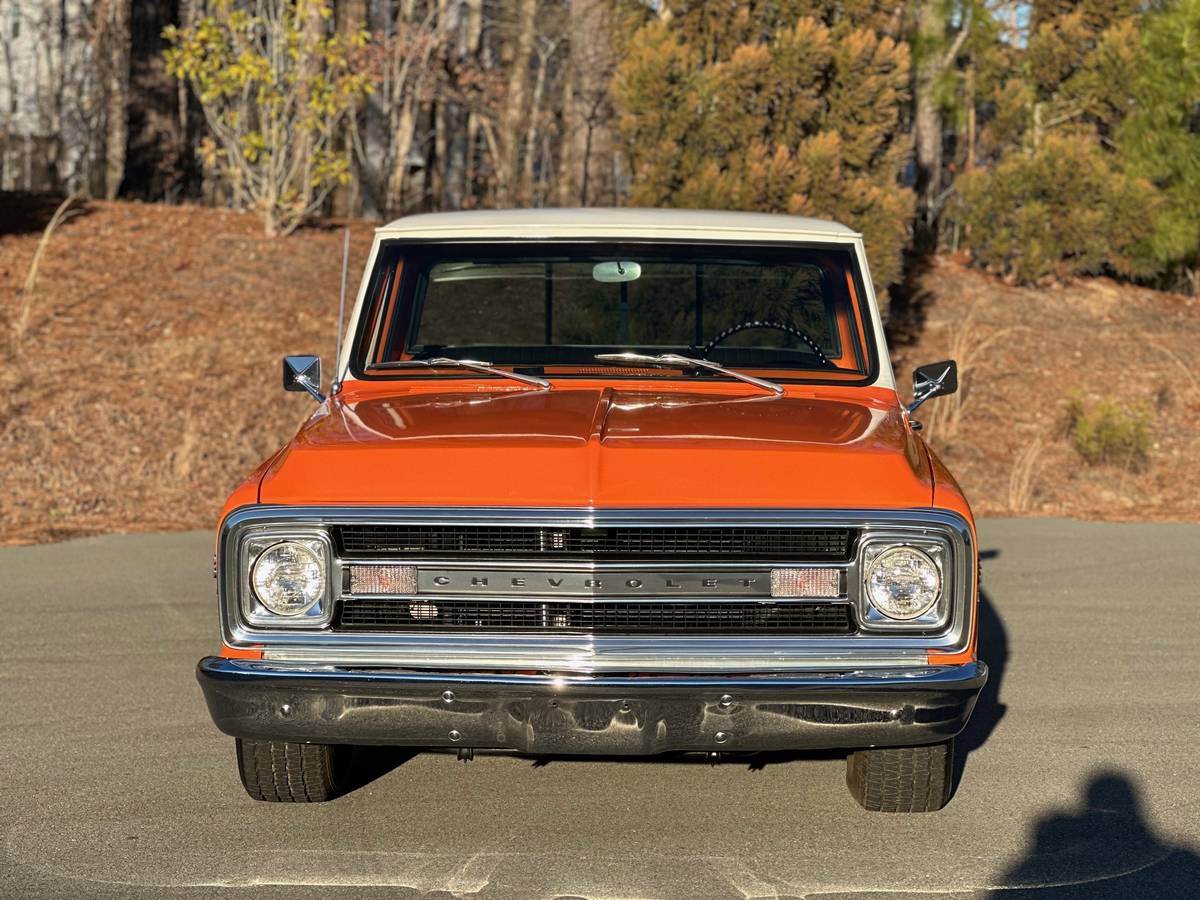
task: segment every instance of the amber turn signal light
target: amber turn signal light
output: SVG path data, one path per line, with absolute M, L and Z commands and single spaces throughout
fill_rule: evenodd
M 770 571 L 771 589 L 771 596 L 778 598 L 837 598 L 841 596 L 841 571 L 834 568 L 775 568 Z
M 417 594 L 417 568 L 412 566 L 374 565 L 350 565 L 349 569 L 350 575 L 350 594 L 405 595 Z

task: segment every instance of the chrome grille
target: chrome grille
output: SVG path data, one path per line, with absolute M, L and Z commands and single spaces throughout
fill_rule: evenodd
M 499 600 L 431 596 L 415 598 L 343 598 L 336 627 L 348 631 L 465 631 L 578 632 L 620 634 L 650 633 L 667 634 L 750 634 L 847 635 L 858 630 L 852 608 L 847 603 L 712 601 L 701 602 L 613 601 L 594 602 Z
M 682 558 L 787 560 L 798 562 L 842 562 L 850 560 L 858 533 L 853 528 L 706 527 L 569 527 L 375 524 L 339 526 L 336 530 L 340 551 L 347 556 L 451 557 L 465 555 L 509 557 L 625 560 Z

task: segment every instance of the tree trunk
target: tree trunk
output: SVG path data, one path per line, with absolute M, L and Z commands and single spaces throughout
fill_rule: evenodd
M 535 185 L 537 164 L 540 153 L 539 133 L 544 127 L 542 120 L 542 104 L 546 86 L 547 72 L 554 50 L 551 48 L 537 53 L 538 64 L 529 114 L 527 118 L 527 130 L 524 142 L 524 157 L 521 178 L 521 194 L 525 203 L 534 202 L 537 206 Z
M 923 48 L 922 56 L 916 67 L 914 98 L 914 138 L 915 146 L 917 210 L 917 244 L 920 249 L 931 249 L 936 240 L 934 203 L 940 189 L 942 166 L 942 140 L 943 118 L 934 95 L 937 79 L 941 71 L 940 46 L 945 36 L 946 24 L 945 11 L 941 3 L 927 2 L 919 5 L 917 29 L 919 41 Z
M 390 152 L 391 168 L 388 176 L 386 194 L 386 211 L 389 216 L 395 216 L 403 213 L 404 201 L 404 193 L 408 161 L 411 152 L 416 119 L 416 99 L 410 96 L 405 99 L 396 120 L 396 125 L 393 130 Z
M 302 55 L 300 68 L 301 90 L 297 103 L 303 108 L 310 102 L 309 91 L 322 73 L 321 59 L 312 51 L 327 35 L 327 24 L 321 13 L 322 4 L 316 0 L 310 0 L 297 9 L 304 14 L 299 26 L 303 32 L 300 38 Z M 300 199 L 296 204 L 302 208 L 307 208 L 313 200 L 313 188 L 308 174 L 311 170 L 315 138 L 313 134 L 303 131 L 299 134 L 286 135 L 285 142 L 293 145 L 287 155 L 289 159 L 299 160 L 298 171 L 303 173 L 300 184 L 293 185 L 300 192 Z M 290 167 L 286 164 L 279 167 L 279 172 L 287 172 Z
M 382 64 L 384 75 L 376 90 L 365 98 L 360 139 L 359 152 L 356 156 L 356 165 L 361 191 L 362 214 L 371 217 L 385 217 L 388 212 L 388 184 L 392 174 L 390 153 L 391 137 L 390 123 L 393 91 L 390 59 Z M 382 36 L 385 40 L 393 33 L 395 18 L 390 0 L 368 0 L 367 27 L 372 34 Z
M 966 153 L 964 171 L 969 172 L 975 167 L 977 135 L 976 105 L 975 88 L 975 64 L 973 58 L 965 71 L 964 100 L 966 107 Z
M 595 177 L 606 169 L 603 162 L 612 148 L 611 118 L 612 112 L 608 91 L 617 61 L 611 37 L 613 25 L 606 0 L 577 0 L 570 5 L 567 36 L 569 43 L 564 77 L 562 155 L 558 201 L 561 205 L 586 206 L 606 194 L 604 179 Z
M 501 108 L 497 130 L 496 189 L 496 205 L 500 207 L 511 206 L 522 201 L 518 185 L 521 157 L 523 126 L 529 111 L 529 72 L 535 46 L 537 0 L 518 0 L 516 34 L 510 60 L 506 95 Z
M 125 175 L 125 166 L 128 138 L 128 109 L 130 78 L 131 16 L 132 0 L 112 0 L 100 9 L 107 19 L 104 23 L 105 94 L 104 194 L 107 199 L 116 199 Z
M 357 216 L 363 214 L 363 174 L 354 149 L 353 141 L 355 132 L 361 135 L 366 125 L 365 101 L 361 101 L 348 114 L 347 119 L 342 126 L 341 144 L 350 162 L 350 180 L 347 184 L 337 186 L 331 196 L 331 205 L 334 215 L 344 217 Z M 336 28 L 341 35 L 348 37 L 368 27 L 368 0 L 339 0 L 336 4 Z

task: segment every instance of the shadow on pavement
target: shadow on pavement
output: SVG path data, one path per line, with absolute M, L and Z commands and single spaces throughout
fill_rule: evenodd
M 353 746 L 351 750 L 351 773 L 349 781 L 342 787 L 341 794 L 346 795 L 354 792 L 385 776 L 414 757 L 416 752 L 407 748 L 382 746 Z
M 989 593 L 981 587 L 979 593 L 978 614 L 978 656 L 987 664 L 989 671 L 988 680 L 980 695 L 966 727 L 955 740 L 954 785 L 956 790 L 961 781 L 969 754 L 978 749 L 986 742 L 1005 714 L 1007 708 L 1001 701 L 1001 689 L 1009 655 L 1009 642 L 1006 627 Z M 994 559 L 999 555 L 998 551 L 983 551 L 980 558 L 984 560 Z
M 1040 898 L 1047 900 L 1094 900 L 1140 898 L 1184 898 L 1200 896 L 1200 856 L 1192 849 L 1159 840 L 1147 823 L 1135 785 L 1120 771 L 1097 772 L 1087 785 L 1079 810 L 1058 810 L 1037 820 L 1032 829 L 1030 844 L 1023 859 L 1002 875 L 990 896 L 995 900 L 1014 900 Z

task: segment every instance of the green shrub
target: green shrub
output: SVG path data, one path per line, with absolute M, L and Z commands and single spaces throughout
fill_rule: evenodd
M 1051 277 L 1061 280 L 1109 269 L 1126 276 L 1152 274 L 1156 266 L 1149 244 L 1160 199 L 1150 182 L 1121 173 L 1091 139 L 1080 136 L 1048 136 L 1036 152 L 1017 149 L 1008 152 L 994 169 L 974 171 L 960 178 L 955 215 L 967 227 L 966 241 L 974 257 L 990 269 L 1028 283 Z
M 1126 409 L 1111 398 L 1105 398 L 1089 408 L 1078 391 L 1068 398 L 1066 410 L 1066 432 L 1079 455 L 1088 465 L 1109 464 L 1132 470 L 1139 470 L 1146 465 L 1151 444 L 1149 429 L 1151 415 L 1145 408 Z
M 1156 258 L 1189 281 L 1192 294 L 1200 293 L 1200 131 L 1196 102 L 1200 89 L 1200 0 L 1178 0 L 1169 4 L 1155 4 L 1145 26 L 1146 57 L 1132 88 L 1138 104 L 1119 129 L 1118 142 L 1132 170 L 1146 177 L 1161 189 L 1166 202 L 1150 244 Z

